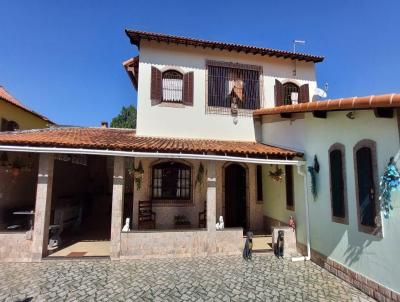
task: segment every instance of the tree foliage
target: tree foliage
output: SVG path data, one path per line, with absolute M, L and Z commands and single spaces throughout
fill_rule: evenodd
M 111 124 L 110 126 L 114 128 L 130 128 L 135 129 L 136 127 L 136 123 L 137 113 L 136 108 L 132 105 L 128 107 L 123 106 L 120 112 L 117 116 L 112 119 Z

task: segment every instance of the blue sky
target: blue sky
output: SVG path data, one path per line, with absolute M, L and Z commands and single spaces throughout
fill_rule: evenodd
M 342 0 L 328 1 L 215 1 L 173 1 L 140 1 L 80 1 L 76 0 L 62 1 L 34 1 L 0 0 L 1 21 L 0 32 L 0 83 L 25 104 L 61 124 L 98 126 L 102 120 L 111 120 L 123 105 L 136 104 L 136 94 L 121 63 L 138 52 L 123 32 L 125 28 L 167 33 L 192 37 L 254 45 L 286 50 L 292 50 L 292 39 L 305 39 L 307 45 L 299 47 L 299 51 L 326 56 L 325 61 L 317 65 L 317 77 L 321 87 L 325 81 L 329 83 L 329 97 L 357 96 L 393 92 L 400 92 L 400 25 L 398 21 L 400 1 L 346 1 Z

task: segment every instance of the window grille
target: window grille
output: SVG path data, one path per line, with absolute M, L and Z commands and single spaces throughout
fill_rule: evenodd
M 289 82 L 284 84 L 283 85 L 283 105 L 290 105 L 293 103 L 295 103 L 293 99 L 292 98 L 292 93 L 297 93 L 297 97 L 299 93 L 299 86 L 296 85 L 296 84 Z
M 167 70 L 169 71 L 165 71 L 162 75 L 162 89 L 163 93 L 162 97 L 162 101 L 169 102 L 182 102 L 183 94 L 183 75 L 180 73 L 174 70 Z
M 153 170 L 152 193 L 153 199 L 170 200 L 191 200 L 191 168 L 185 164 L 174 162 L 165 162 L 153 166 Z
M 216 62 L 216 64 L 208 63 L 208 101 L 207 103 L 209 107 L 224 108 L 231 108 L 233 103 L 236 105 L 238 109 L 253 110 L 260 108 L 260 80 L 261 68 L 255 66 L 220 62 Z

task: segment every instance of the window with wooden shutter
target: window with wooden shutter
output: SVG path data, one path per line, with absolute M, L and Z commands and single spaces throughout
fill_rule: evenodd
M 309 85 L 307 84 L 303 84 L 305 85 L 300 86 L 299 91 L 299 96 L 298 103 L 305 103 L 310 101 L 309 96 Z
M 7 126 L 8 122 L 7 119 L 1 118 L 0 131 L 9 131 L 7 130 Z
M 344 153 L 344 145 L 336 143 L 329 150 L 329 157 L 330 179 L 331 206 L 332 212 L 332 221 L 339 223 L 347 223 L 347 209 L 345 176 Z
M 275 105 L 276 107 L 284 105 L 283 104 L 283 87 L 282 83 L 278 80 L 275 80 L 274 92 L 275 94 Z
M 183 100 L 183 75 L 179 72 L 175 70 L 168 70 L 162 73 L 162 101 L 165 102 L 174 102 L 181 103 Z
M 153 66 L 152 65 L 151 72 L 151 101 L 152 105 L 156 105 L 161 103 L 162 99 L 162 74 L 160 70 Z
M 193 92 L 194 78 L 194 74 L 193 72 L 189 72 L 183 75 L 183 104 L 184 104 L 188 106 L 192 106 L 193 104 L 193 96 L 194 90 Z
M 285 166 L 285 178 L 286 198 L 286 205 L 287 209 L 294 211 L 294 188 L 293 171 L 292 166 L 286 165 Z

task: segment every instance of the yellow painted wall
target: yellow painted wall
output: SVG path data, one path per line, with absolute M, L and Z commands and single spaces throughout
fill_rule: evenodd
M 42 119 L 26 111 L 0 99 L 0 119 L 3 118 L 17 122 L 19 125 L 21 130 L 32 129 L 44 128 L 48 127 L 49 122 Z

